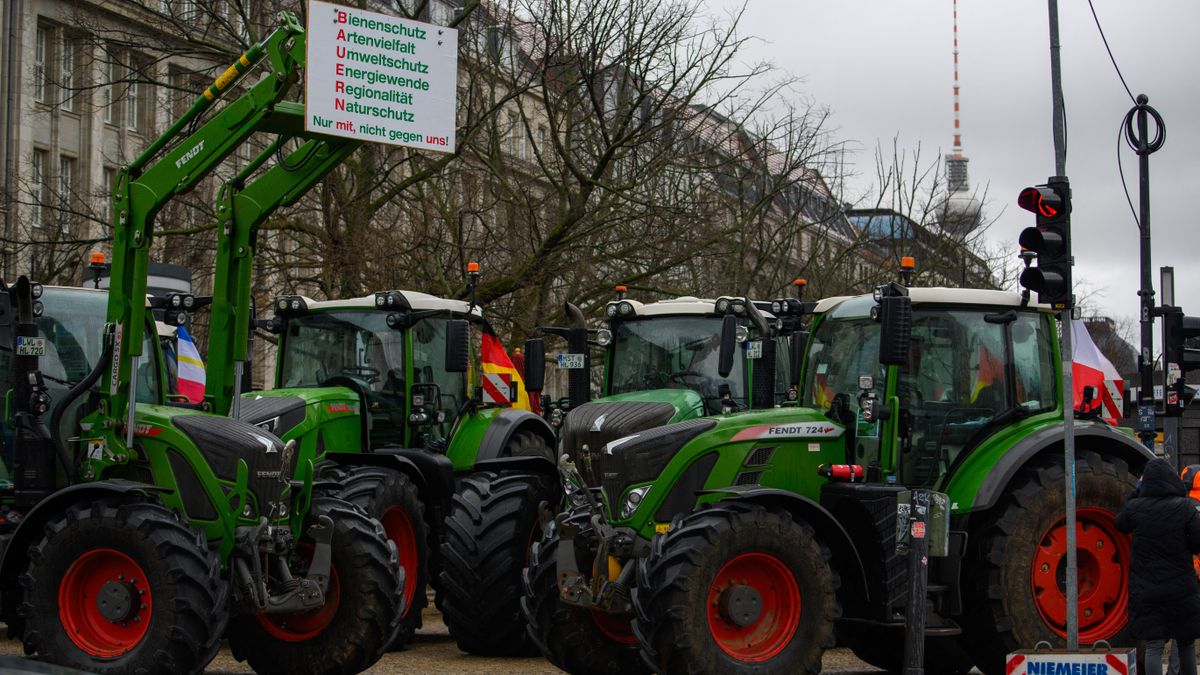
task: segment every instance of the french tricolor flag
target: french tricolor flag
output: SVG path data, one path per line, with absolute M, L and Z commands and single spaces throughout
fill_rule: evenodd
M 204 400 L 206 373 L 204 364 L 193 340 L 184 327 L 180 325 L 177 329 L 178 370 L 177 383 L 178 393 L 186 397 L 191 403 L 199 403 Z
M 1102 406 L 1101 416 L 1114 425 L 1122 416 L 1124 385 L 1122 377 L 1094 343 L 1083 321 L 1075 320 L 1072 323 L 1073 369 L 1072 373 L 1074 401 L 1075 408 L 1083 412 L 1095 411 Z M 1099 393 L 1098 399 L 1088 404 L 1086 410 L 1082 407 L 1084 387 L 1094 385 Z

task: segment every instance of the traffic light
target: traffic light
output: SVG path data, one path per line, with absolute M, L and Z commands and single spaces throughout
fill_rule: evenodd
M 1071 268 L 1073 264 L 1070 241 L 1070 216 L 1071 206 L 1069 181 L 1064 177 L 1052 177 L 1047 184 L 1024 188 L 1018 198 L 1018 206 L 1036 214 L 1036 225 L 1023 230 L 1018 238 L 1020 246 L 1037 254 L 1037 265 L 1023 270 L 1020 279 L 1021 285 L 1038 294 L 1038 301 L 1059 310 L 1072 308 L 1073 304 Z
M 1163 317 L 1163 355 L 1165 380 L 1164 395 L 1164 411 L 1166 415 L 1180 415 L 1187 404 L 1185 393 L 1185 376 L 1187 372 L 1200 369 L 1200 349 L 1186 346 L 1188 341 L 1200 337 L 1200 317 L 1185 316 L 1179 307 L 1164 307 L 1159 310 Z

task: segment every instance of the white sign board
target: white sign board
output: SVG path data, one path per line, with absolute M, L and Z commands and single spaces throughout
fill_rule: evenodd
M 305 82 L 305 128 L 309 131 L 355 139 L 446 152 L 455 150 L 458 30 L 329 3 L 310 0 L 308 10 L 307 43 L 307 64 Z
M 1085 652 L 1072 653 L 1061 651 L 1046 652 L 1024 651 L 1009 654 L 1006 661 L 1006 675 L 1137 675 L 1136 651 L 1131 649 L 1118 649 L 1113 651 Z

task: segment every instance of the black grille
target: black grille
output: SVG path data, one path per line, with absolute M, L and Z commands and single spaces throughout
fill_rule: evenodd
M 167 453 L 172 472 L 188 517 L 204 520 L 216 520 L 218 515 L 195 472 L 182 454 L 173 448 Z
M 758 485 L 763 471 L 751 471 L 749 472 L 743 472 L 738 474 L 735 481 L 735 485 L 739 486 L 754 485 Z
M 608 402 L 598 401 L 582 405 L 567 414 L 562 427 L 562 450 L 578 463 L 588 485 L 596 486 L 600 484 L 603 471 L 602 449 L 609 441 L 667 424 L 677 411 L 671 404 L 654 402 Z M 589 457 L 583 458 L 580 451 L 587 444 Z M 594 430 L 599 420 L 599 431 Z
M 269 502 L 279 500 L 282 487 L 279 477 L 282 461 L 282 445 L 277 438 L 248 423 L 220 416 L 196 414 L 192 415 L 179 415 L 173 418 L 173 424 L 189 437 L 205 457 L 216 476 L 224 480 L 233 481 L 236 477 L 237 460 L 241 459 L 246 462 L 249 470 L 249 490 L 254 496 L 260 511 L 259 515 L 267 515 L 266 509 Z
M 748 467 L 755 466 L 763 466 L 769 463 L 778 446 L 762 446 L 754 449 L 743 464 Z
M 282 436 L 305 420 L 306 415 L 305 402 L 302 398 L 293 396 L 245 398 L 241 399 L 238 419 L 261 428 L 277 436 Z
M 640 433 L 633 439 L 614 448 L 611 455 L 605 456 L 601 484 L 609 500 L 616 500 L 627 485 L 654 480 L 682 446 L 700 434 L 716 425 L 715 420 L 700 418 L 655 428 Z

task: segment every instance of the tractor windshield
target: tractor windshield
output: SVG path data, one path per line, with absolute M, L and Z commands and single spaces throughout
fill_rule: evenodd
M 616 394 L 664 388 L 684 388 L 694 390 L 703 397 L 709 413 L 720 412 L 720 384 L 727 383 L 735 400 L 744 403 L 744 363 L 735 365 L 728 378 L 721 378 L 718 373 L 721 319 L 717 317 L 664 317 L 620 322 L 614 326 L 613 345 L 610 354 L 610 394 Z
M 51 397 L 58 401 L 65 392 L 88 375 L 101 355 L 108 300 L 107 293 L 83 289 L 47 287 L 41 299 L 44 307 L 43 315 L 36 319 L 40 334 L 47 339 L 47 354 L 39 360 L 39 367 L 45 378 Z M 160 382 L 158 376 L 157 350 L 151 341 L 155 339 L 155 332 L 147 329 L 137 375 L 137 401 L 147 403 L 160 403 Z
M 403 332 L 386 326 L 386 313 L 370 310 L 343 310 L 316 313 L 291 319 L 287 324 L 287 332 L 283 343 L 279 382 L 284 388 L 301 387 L 346 386 L 360 391 L 372 416 L 384 415 L 395 416 L 401 421 L 396 428 L 403 428 L 405 388 L 405 372 Z

